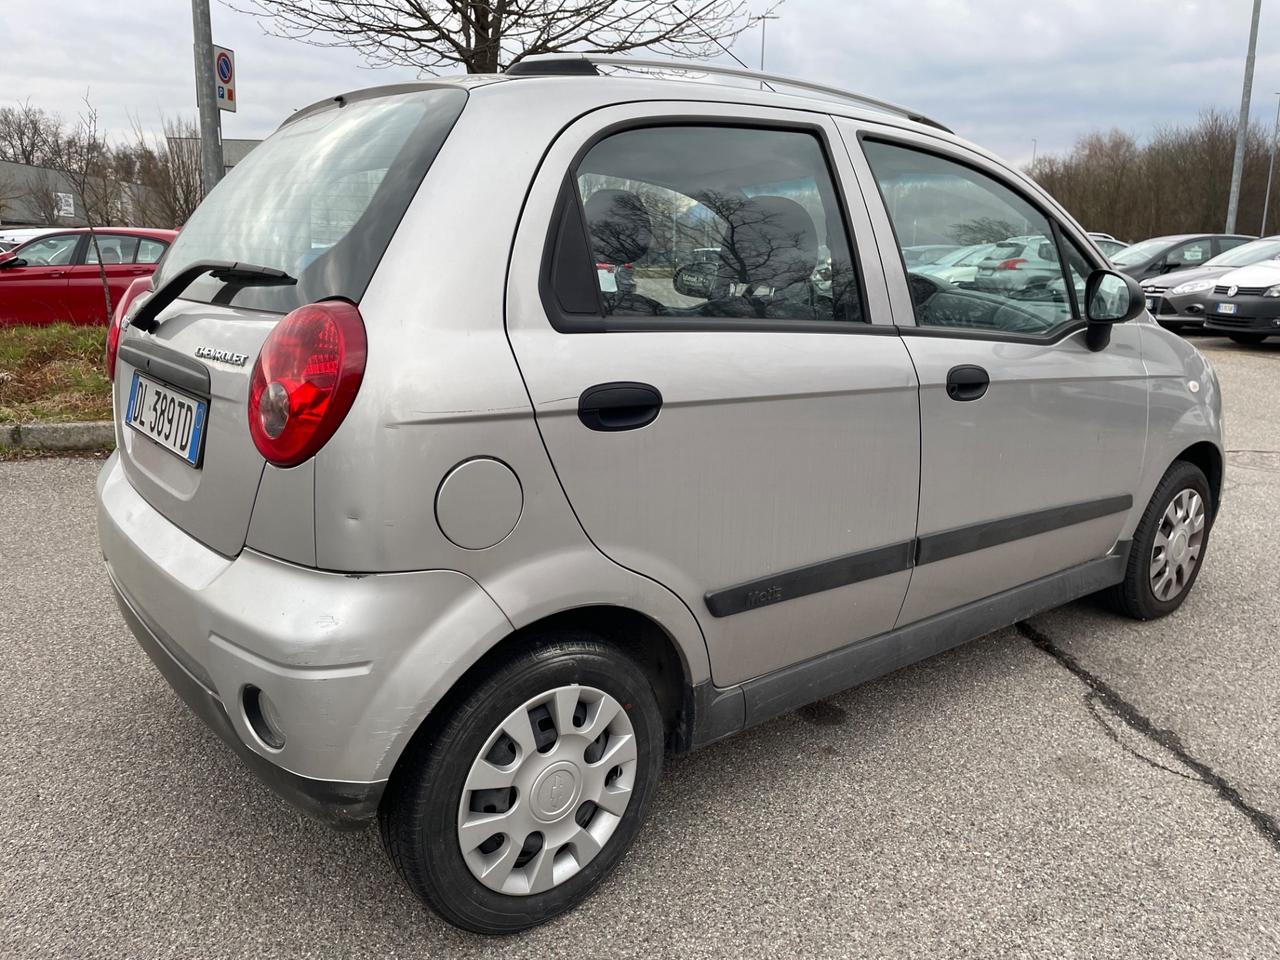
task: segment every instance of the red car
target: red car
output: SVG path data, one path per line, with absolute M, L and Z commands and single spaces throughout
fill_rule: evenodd
M 102 272 L 106 274 L 113 307 L 133 279 L 153 273 L 157 262 L 177 235 L 173 230 L 97 227 L 95 231 L 102 262 L 101 269 L 88 228 L 68 229 L 42 235 L 0 255 L 0 326 L 45 325 L 60 322 L 84 325 L 106 325 L 110 318 L 102 290 Z

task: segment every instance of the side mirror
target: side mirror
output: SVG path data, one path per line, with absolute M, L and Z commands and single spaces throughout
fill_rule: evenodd
M 17 257 L 5 260 L 0 260 L 0 270 L 23 267 L 29 265 L 25 259 Z
M 1084 304 L 1088 323 L 1086 342 L 1089 348 L 1096 352 L 1106 347 L 1110 343 L 1111 325 L 1126 322 L 1140 315 L 1145 308 L 1145 294 L 1137 281 L 1128 275 L 1105 269 L 1099 269 L 1092 272 L 1085 283 Z

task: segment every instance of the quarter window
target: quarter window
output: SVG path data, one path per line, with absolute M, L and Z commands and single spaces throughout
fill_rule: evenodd
M 157 263 L 168 245 L 160 241 L 143 238 L 140 242 L 136 259 L 136 263 L 145 264 Z
M 845 227 L 819 139 L 806 132 L 717 126 L 672 126 L 635 129 L 612 135 L 591 148 L 573 174 L 601 308 L 606 316 L 629 317 L 701 318 L 825 322 L 866 321 Z
M 950 327 L 1026 336 L 1051 337 L 1075 322 L 1078 316 L 1049 220 L 1022 197 L 998 181 L 963 164 L 925 152 L 869 140 L 863 145 L 904 254 L 916 323 L 923 327 Z M 920 245 L 957 244 L 961 250 L 933 264 L 912 264 L 909 252 Z M 1070 286 L 1079 286 L 1081 272 L 1087 271 L 1087 262 L 1077 254 Z

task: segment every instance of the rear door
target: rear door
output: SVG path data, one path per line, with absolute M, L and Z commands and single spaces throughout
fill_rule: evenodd
M 834 185 L 848 169 L 828 117 L 721 105 L 649 104 L 604 109 L 570 126 L 550 150 L 532 189 L 517 235 L 508 290 L 508 329 L 545 443 L 570 501 L 590 538 L 611 558 L 668 586 L 682 598 L 704 628 L 717 684 L 738 682 L 891 628 L 906 592 L 917 504 L 918 434 L 916 383 L 908 354 L 889 322 L 886 292 L 860 197 L 848 204 Z M 632 295 L 598 283 L 597 264 L 631 263 L 637 286 Z
M 72 268 L 81 237 L 76 233 L 49 235 L 30 242 L 13 251 L 15 257 L 27 261 L 25 266 L 0 269 L 0 325 L 44 325 L 71 320 L 66 299 L 69 272 Z
M 1088 349 L 1077 299 L 1094 264 L 1082 239 L 1030 189 L 978 155 L 940 139 L 842 120 L 841 130 L 872 205 L 872 216 L 889 245 L 883 250 L 895 312 L 920 380 L 922 470 L 916 566 L 900 622 L 904 624 L 987 597 L 1107 554 L 1116 543 L 1132 503 L 1143 461 L 1147 414 L 1147 391 L 1137 326 L 1115 325 L 1110 346 L 1096 353 Z M 891 240 L 911 230 L 925 242 L 935 237 L 997 243 L 1011 235 L 1051 237 L 1060 257 L 1056 278 L 978 290 L 951 286 L 906 269 Z
M 83 252 L 68 272 L 67 303 L 73 322 L 80 324 L 106 324 L 110 318 L 103 286 L 104 275 L 109 290 L 110 304 L 112 310 L 134 277 L 149 274 L 150 268 L 134 264 L 139 242 L 137 237 L 98 231 L 95 237 L 88 238 L 82 248 Z

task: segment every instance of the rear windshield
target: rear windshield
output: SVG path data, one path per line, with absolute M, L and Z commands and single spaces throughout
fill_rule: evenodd
M 457 88 L 434 88 L 336 104 L 287 124 L 247 155 L 204 200 L 173 243 L 156 278 L 156 286 L 197 260 L 241 261 L 282 270 L 298 280 L 295 286 L 242 287 L 205 277 L 188 287 L 182 298 L 284 313 L 304 304 L 335 297 L 359 301 L 404 212 L 466 102 L 466 92 Z

